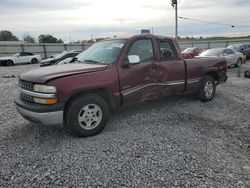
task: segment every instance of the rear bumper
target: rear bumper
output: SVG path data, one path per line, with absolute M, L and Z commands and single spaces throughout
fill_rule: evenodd
M 36 104 L 29 102 L 27 102 L 21 99 L 20 96 L 16 96 L 15 98 L 15 102 L 17 110 L 24 118 L 32 122 L 48 126 L 52 126 L 63 127 L 63 111 L 64 103 L 49 106 Z

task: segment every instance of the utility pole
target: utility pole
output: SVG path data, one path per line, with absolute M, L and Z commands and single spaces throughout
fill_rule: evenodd
M 178 21 L 177 6 L 177 0 L 170 0 L 172 1 L 171 4 L 174 8 L 175 6 L 175 37 L 177 40 L 178 34 Z

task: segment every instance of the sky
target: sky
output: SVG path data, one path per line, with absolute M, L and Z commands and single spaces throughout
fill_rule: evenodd
M 58 38 L 62 38 L 65 42 L 82 40 L 102 37 L 123 36 L 139 34 L 141 29 L 153 29 L 154 34 L 171 36 L 175 36 L 175 10 L 171 5 L 170 0 L 39 0 L 0 0 L 0 30 L 9 30 L 21 40 L 26 33 L 36 38 L 41 34 L 51 34 Z M 192 0 L 178 0 L 178 15 L 183 17 L 221 23 L 224 24 L 214 24 L 184 19 L 178 19 L 178 36 L 233 36 L 250 35 L 250 25 L 249 21 L 250 15 L 250 5 L 249 0 L 202 0 L 198 1 Z M 236 27 L 229 27 L 233 25 Z

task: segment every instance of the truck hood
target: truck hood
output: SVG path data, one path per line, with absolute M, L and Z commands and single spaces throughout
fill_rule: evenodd
M 104 70 L 107 68 L 107 65 L 88 64 L 80 63 L 76 63 L 78 64 L 72 63 L 74 64 L 67 64 L 58 66 L 54 66 L 44 67 L 29 71 L 21 75 L 20 76 L 20 80 L 29 81 L 29 82 L 38 83 L 45 83 L 52 79 L 77 74 L 93 72 Z

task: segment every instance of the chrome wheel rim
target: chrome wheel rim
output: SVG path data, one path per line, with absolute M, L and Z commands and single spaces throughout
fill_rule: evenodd
M 87 130 L 91 130 L 97 127 L 100 123 L 102 119 L 102 114 L 103 114 L 101 109 L 98 105 L 94 104 L 87 104 L 81 109 L 78 115 L 78 120 L 79 124 L 83 129 Z
M 212 97 L 214 89 L 213 83 L 211 81 L 207 81 L 205 84 L 204 90 L 205 92 L 205 96 L 208 98 Z
M 240 59 L 238 61 L 238 66 L 241 66 L 242 63 Z

